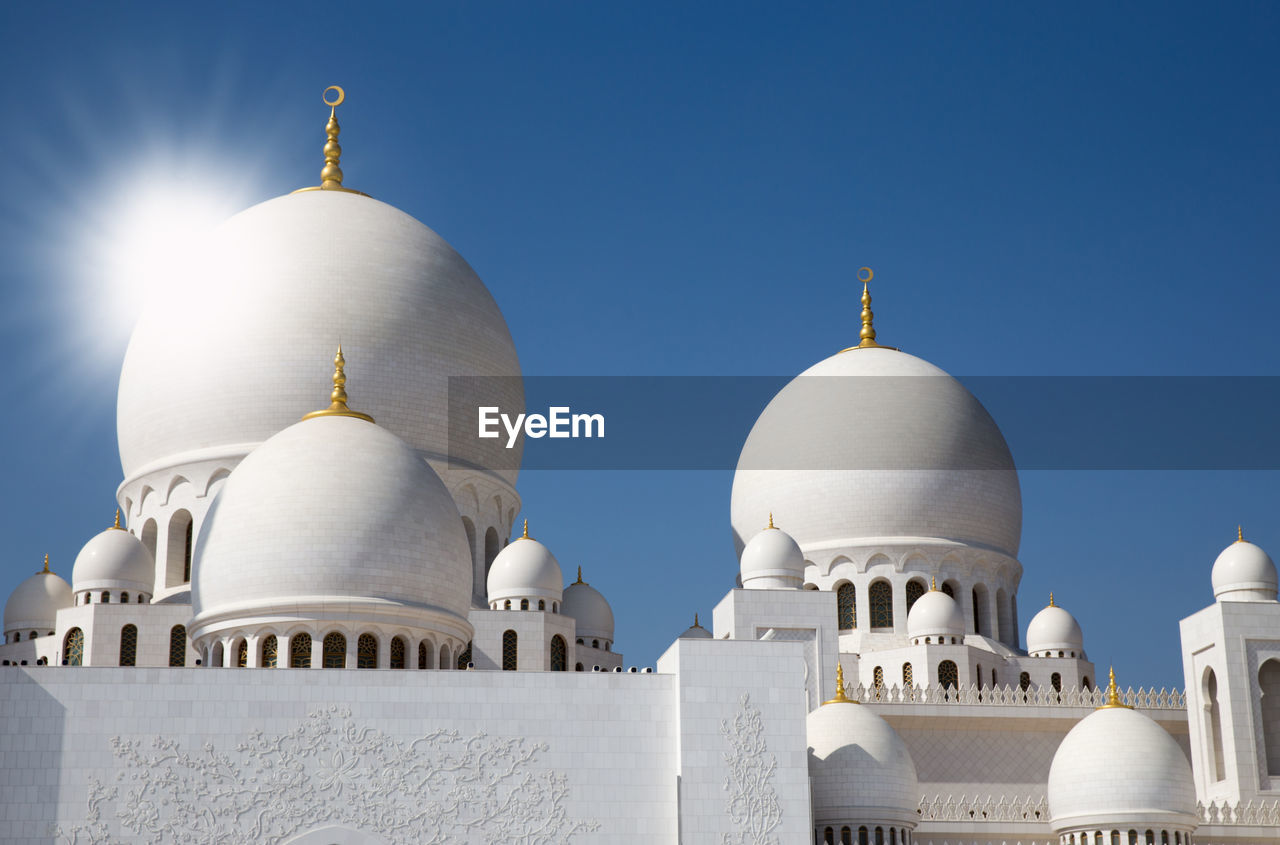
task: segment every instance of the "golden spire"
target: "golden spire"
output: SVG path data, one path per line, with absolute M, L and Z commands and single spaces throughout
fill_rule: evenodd
M 49 564 L 49 554 L 45 553 L 44 557 L 43 568 L 43 573 L 50 573 Z
M 336 118 L 336 107 L 345 102 L 345 91 L 340 86 L 332 85 L 325 89 L 322 95 L 322 101 L 332 109 L 325 128 L 327 139 L 323 149 L 325 160 L 325 164 L 321 172 L 321 184 L 317 187 L 303 188 L 296 192 L 323 190 L 332 190 L 368 196 L 361 192 L 342 186 L 343 174 L 340 165 L 341 147 L 338 141 L 340 126 Z M 330 92 L 334 92 L 333 98 L 330 97 Z
M 120 510 L 118 507 L 115 512 L 115 519 L 112 528 L 118 530 L 123 530 L 120 524 Z
M 522 539 L 530 539 L 528 531 L 528 520 L 526 517 L 523 521 L 523 528 Z
M 303 420 L 326 416 L 340 416 L 357 418 L 373 423 L 373 418 L 366 414 L 350 410 L 347 405 L 347 394 L 345 390 L 346 377 L 344 372 L 345 362 L 340 343 L 334 359 L 333 389 L 331 393 L 331 405 L 326 409 L 311 412 L 303 416 Z
M 1052 590 L 1049 595 L 1049 607 L 1055 607 L 1054 596 Z
M 776 529 L 776 526 L 774 524 L 772 511 L 769 514 L 769 521 L 766 529 Z
M 693 625 L 694 628 L 701 628 L 699 621 L 698 615 L 695 611 L 695 617 Z
M 587 582 L 584 581 L 582 577 L 582 568 L 580 564 L 577 568 L 577 580 L 573 583 L 577 584 L 581 584 L 585 585 Z
M 931 576 L 931 580 L 930 591 L 937 591 L 936 578 Z
M 1109 675 L 1109 684 L 1106 693 L 1106 697 L 1104 705 L 1098 709 L 1117 708 L 1132 709 L 1121 701 L 1115 678 L 1114 668 L 1111 667 Z
M 1244 542 L 1242 531 L 1242 526 L 1238 524 L 1237 538 L 1237 542 Z
M 835 703 L 856 703 L 846 696 L 842 664 L 839 660 L 837 664 L 836 683 L 836 692 L 833 698 L 824 702 L 824 705 Z
M 841 351 L 849 351 L 853 349 L 874 348 L 894 349 L 896 348 L 884 346 L 876 342 L 876 332 L 873 325 L 874 314 L 871 308 L 871 296 L 869 292 L 869 283 L 874 275 L 870 267 L 861 267 L 856 276 L 864 285 L 861 300 L 862 307 L 861 318 L 860 342 L 857 346 L 851 347 Z

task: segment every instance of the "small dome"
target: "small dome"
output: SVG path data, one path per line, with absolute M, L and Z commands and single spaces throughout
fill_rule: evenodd
M 471 604 L 472 578 L 471 554 L 460 516 L 442 481 L 413 448 L 380 426 L 347 416 L 329 415 L 309 419 L 284 429 L 248 455 L 231 474 L 209 509 L 196 544 L 192 584 L 192 638 L 261 620 L 373 621 L 407 626 L 468 640 L 473 632 L 467 617 Z
M 919 819 L 917 812 L 920 797 L 916 769 L 905 743 L 888 722 L 863 705 L 851 702 L 829 702 L 810 713 L 807 719 L 807 731 L 814 820 L 815 825 L 856 822 L 860 824 L 881 822 L 905 825 L 913 828 Z
M 32 630 L 39 631 L 42 636 L 55 629 L 56 614 L 58 610 L 71 607 L 73 599 L 71 588 L 64 579 L 46 569 L 21 581 L 11 594 L 4 607 L 3 622 L 5 634 L 15 631 L 25 632 Z
M 679 636 L 679 639 L 712 639 L 713 635 L 710 631 L 702 627 L 699 623 L 697 615 L 695 614 L 694 624 Z
M 1026 639 L 1027 652 L 1033 656 L 1042 656 L 1040 652 L 1074 651 L 1079 657 L 1084 658 L 1082 631 L 1077 621 L 1070 613 L 1054 604 L 1051 596 L 1049 605 L 1036 614 L 1028 625 Z
M 578 637 L 597 638 L 613 642 L 615 625 L 613 613 L 608 602 L 601 593 L 582 580 L 582 575 L 580 567 L 577 581 L 565 588 L 563 592 L 562 613 L 573 618 L 576 623 L 576 633 Z
M 1243 540 L 1242 536 L 1222 551 L 1213 564 L 1211 579 L 1216 600 L 1239 601 L 1276 601 L 1278 583 L 1276 566 L 1266 552 L 1253 543 Z
M 931 589 L 915 601 L 908 615 L 907 624 L 908 637 L 912 639 L 936 636 L 948 636 L 963 637 L 965 633 L 965 622 L 963 613 L 958 604 L 952 597 L 937 589 Z
M 1114 705 L 1101 708 L 1078 722 L 1065 737 L 1054 756 L 1048 778 L 1047 791 L 1051 827 L 1056 832 L 1084 827 L 1160 825 L 1192 829 L 1196 823 L 1196 792 L 1188 759 L 1171 735 L 1152 720 L 1124 706 Z
M 527 535 L 527 520 L 525 526 L 525 535 L 506 546 L 493 560 L 487 579 L 487 593 L 490 601 L 509 599 L 544 599 L 559 602 L 563 597 L 563 578 L 561 569 L 556 559 L 545 545 Z
M 122 590 L 152 594 L 154 587 L 155 568 L 153 558 L 139 539 L 127 531 L 115 527 L 107 529 L 96 535 L 85 544 L 75 560 L 72 575 L 73 591 L 103 589 Z
M 802 586 L 805 568 L 804 556 L 799 546 L 791 536 L 773 525 L 773 519 L 771 514 L 768 527 L 754 535 L 744 548 L 740 562 L 741 585 L 747 589 L 798 589 Z

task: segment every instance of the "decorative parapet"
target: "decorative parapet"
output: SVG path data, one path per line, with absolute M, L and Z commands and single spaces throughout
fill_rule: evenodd
M 1251 801 L 1245 803 L 1211 802 L 1207 805 L 1197 802 L 1197 814 L 1201 823 L 1215 825 L 1263 826 L 1280 827 L 1280 799 L 1269 802 L 1262 802 L 1256 805 Z
M 1034 823 L 1047 822 L 1049 817 L 1047 803 L 1045 797 L 1019 796 L 1010 797 L 1005 796 L 970 799 L 963 795 L 957 799 L 949 795 L 944 798 L 940 796 L 922 798 L 917 811 L 922 821 L 957 822 L 1021 822 Z
M 1044 687 L 1023 689 L 1010 686 L 980 688 L 968 685 L 946 688 L 939 686 L 923 687 L 869 687 L 860 684 L 846 687 L 846 693 L 851 699 L 864 703 L 963 704 L 970 705 L 1080 707 L 1100 707 L 1105 703 L 1106 692 L 1100 689 L 1070 689 L 1060 691 Z M 1186 698 L 1183 692 L 1176 690 L 1129 689 L 1120 694 L 1123 704 L 1137 709 L 1156 710 L 1186 710 Z

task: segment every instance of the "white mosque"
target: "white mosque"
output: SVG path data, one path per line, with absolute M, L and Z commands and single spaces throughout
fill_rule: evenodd
M 977 845 L 1172 845 L 1280 842 L 1280 616 L 1275 563 L 1241 536 L 1206 571 L 1214 600 L 1180 625 L 1186 691 L 1125 690 L 1090 660 L 1080 625 L 1051 599 L 1020 632 L 1018 603 L 1021 497 L 1017 472 L 1000 429 L 970 392 L 931 363 L 878 343 L 866 287 L 859 344 L 815 364 L 769 402 L 743 445 L 730 505 L 741 570 L 710 619 L 677 636 L 653 669 L 623 668 L 610 605 L 580 566 L 573 581 L 530 526 L 513 524 L 523 505 L 499 443 L 473 461 L 450 461 L 449 377 L 521 375 L 518 357 L 499 306 L 467 262 L 434 232 L 397 209 L 343 186 L 337 121 L 331 111 L 321 185 L 265 202 L 230 218 L 193 262 L 207 297 L 154 300 L 135 328 L 119 379 L 118 436 L 122 468 L 117 522 L 85 543 L 66 581 L 47 566 L 20 584 L 4 605 L 0 676 L 0 841 L 27 843 L 686 843 L 690 845 Z M 495 379 L 495 404 L 523 407 L 518 378 Z

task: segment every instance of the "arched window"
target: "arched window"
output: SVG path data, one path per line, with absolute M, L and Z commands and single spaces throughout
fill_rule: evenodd
M 529 599 L 521 599 L 520 604 L 520 611 L 529 611 Z
M 103 591 L 101 594 L 100 603 L 106 604 L 110 602 L 110 593 L 107 591 Z
M 473 522 L 468 517 L 463 516 L 462 521 L 468 544 L 469 556 L 473 563 L 473 567 L 472 571 L 476 573 L 475 564 L 477 557 L 476 530 Z M 479 578 L 478 573 L 475 577 Z
M 392 639 L 390 645 L 389 665 L 391 669 L 405 669 L 405 643 L 403 639 L 397 636 Z
M 1024 692 L 1028 690 L 1031 684 L 1030 676 L 1028 672 L 1020 672 L 1019 687 Z
M 143 545 L 153 560 L 156 560 L 157 548 L 157 537 L 158 533 L 157 524 L 154 519 L 148 519 L 145 523 L 141 535 L 141 540 Z
M 1210 668 L 1206 673 L 1204 683 L 1206 739 L 1209 744 L 1208 750 L 1211 756 L 1210 771 L 1215 782 L 1225 779 L 1225 775 L 1221 717 L 1221 711 L 1218 699 L 1218 687 L 1215 673 Z
M 187 642 L 187 633 L 184 625 L 176 625 L 171 628 L 169 651 L 169 666 L 174 667 L 182 667 L 186 665 Z
M 132 624 L 126 624 L 121 631 L 119 662 L 119 666 L 135 666 L 138 634 L 137 627 Z
M 237 668 L 247 668 L 247 663 L 248 649 L 247 640 L 241 639 L 237 647 L 236 664 Z
M 859 845 L 869 845 L 869 832 L 867 827 L 863 826 L 858 829 L 858 839 Z
M 884 677 L 883 668 L 880 666 L 876 666 L 873 671 L 873 685 L 879 699 L 879 694 L 884 685 Z
M 890 845 L 897 845 L 897 832 L 896 828 L 890 828 Z
M 955 591 L 953 585 L 948 582 L 943 584 L 941 588 L 940 588 L 943 593 L 954 599 L 955 597 Z
M 511 610 L 511 602 L 509 599 L 504 601 L 504 604 L 503 609 L 506 610 Z
M 188 520 L 185 530 L 183 557 L 183 583 L 189 583 L 191 579 L 191 567 L 193 552 L 193 521 Z
M 565 671 L 567 662 L 567 648 L 565 640 L 559 635 L 554 635 L 551 641 L 550 650 L 550 667 L 551 671 Z
M 1268 775 L 1273 777 L 1280 776 L 1280 660 L 1272 658 L 1267 660 L 1260 669 L 1259 674 L 1260 704 L 1264 751 Z
M 1060 674 L 1055 672 L 1051 676 L 1051 685 L 1055 692 L 1060 692 L 1062 683 Z
M 876 581 L 870 585 L 869 593 L 871 624 L 871 628 L 891 628 L 893 623 L 892 589 L 888 581 Z
M 834 845 L 834 831 L 832 827 L 825 828 L 823 839 L 825 844 L 826 845 Z
M 1082 685 L 1085 690 L 1092 690 L 1092 685 L 1089 676 L 1085 675 L 1082 679 Z
M 844 826 L 841 830 L 841 845 L 852 845 L 852 832 L 850 826 Z
M 224 648 L 222 642 L 219 641 L 215 643 L 210 655 L 209 666 L 221 668 L 224 664 Z
M 907 583 L 905 592 L 906 596 L 906 605 L 908 612 L 914 604 L 926 591 L 925 585 L 922 581 L 916 580 L 912 580 Z
M 374 634 L 365 632 L 359 636 L 357 644 L 357 668 L 377 668 L 378 662 L 378 642 Z
M 592 642 L 592 648 L 599 649 L 600 647 L 599 640 L 597 639 L 593 639 Z
M 22 640 L 22 636 L 21 632 L 15 632 L 13 637 L 12 642 L 19 642 Z
M 997 676 L 997 670 L 994 668 L 992 668 L 991 673 L 991 686 L 994 690 L 998 685 Z
M 984 625 L 985 620 L 984 607 L 986 600 L 986 595 L 985 588 L 980 585 L 973 587 L 971 594 L 973 613 L 973 625 L 974 633 L 981 634 L 986 634 L 988 633 Z
M 127 591 L 121 593 L 120 600 L 121 603 L 129 603 L 129 594 Z
M 911 663 L 908 662 L 903 664 L 902 673 L 903 684 L 904 688 L 911 688 L 913 685 L 913 680 L 912 667 Z
M 996 630 L 992 633 L 1006 644 L 1013 645 L 1014 639 L 1011 627 L 1011 610 L 1006 590 L 1002 587 L 997 589 L 996 598 Z
M 538 611 L 546 611 L 546 604 L 545 600 L 539 600 L 538 605 Z
M 322 645 L 322 668 L 345 668 L 346 649 L 347 645 L 345 636 L 341 633 L 334 631 L 324 637 Z
M 438 665 L 441 670 L 450 668 L 449 659 L 449 652 L 447 644 L 442 644 L 439 651 L 439 661 Z
M 1155 841 L 1154 832 L 1151 830 L 1147 830 L 1145 833 L 1145 845 L 1155 845 Z
M 838 630 L 853 630 L 856 625 L 856 593 L 854 585 L 846 582 L 837 588 L 838 619 Z
M 418 651 L 418 668 L 420 670 L 429 668 L 427 664 L 428 662 L 428 656 L 431 650 L 428 647 L 426 641 L 419 642 Z
M 958 685 L 958 669 L 955 662 L 948 660 L 940 661 L 938 668 L 938 674 L 939 684 L 945 689 L 955 689 Z
M 290 638 L 290 668 L 311 668 L 311 661 L 312 641 L 309 633 L 297 633 Z
M 465 649 L 460 652 L 457 659 L 457 668 L 460 670 L 466 670 L 469 664 L 473 662 L 472 649 L 472 643 L 469 641 Z
M 278 665 L 278 643 L 276 635 L 269 635 L 262 641 L 260 660 L 260 666 L 264 668 L 276 668 Z
M 585 672 L 583 663 L 576 663 L 575 667 L 575 671 L 580 672 Z
M 84 635 L 82 630 L 77 627 L 69 630 L 64 639 L 63 658 L 66 665 L 73 666 L 83 666 L 84 648 Z
M 1168 831 L 1164 829 L 1161 833 L 1161 845 L 1170 845 L 1169 840 Z
M 875 845 L 884 845 L 884 832 L 882 827 L 877 826 L 875 829 Z
M 140 604 L 144 603 L 144 595 L 142 594 L 138 594 L 136 599 L 136 603 Z
M 1137 831 L 1132 829 L 1128 831 L 1128 845 L 1138 845 L 1138 836 Z
M 486 530 L 484 540 L 484 549 L 485 575 L 486 581 L 494 559 L 497 555 L 501 548 L 497 530 L 491 526 Z
M 518 653 L 518 640 L 517 633 L 513 630 L 508 630 L 503 633 L 502 644 L 502 669 L 506 671 L 513 671 L 517 669 Z

